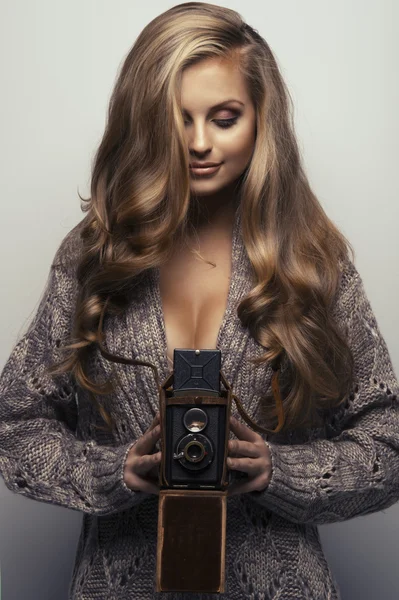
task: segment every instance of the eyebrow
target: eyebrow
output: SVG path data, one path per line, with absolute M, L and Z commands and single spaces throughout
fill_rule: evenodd
M 218 109 L 231 102 L 236 102 L 244 106 L 244 103 L 236 99 L 232 99 L 234 98 L 230 99 L 229 99 L 215 105 L 211 107 L 210 111 L 217 109 Z M 182 109 L 183 114 L 184 113 L 188 113 L 189 112 L 185 109 Z

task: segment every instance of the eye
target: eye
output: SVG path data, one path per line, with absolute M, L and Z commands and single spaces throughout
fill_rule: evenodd
M 218 120 L 215 119 L 215 121 L 218 125 L 219 127 L 226 128 L 230 127 L 235 124 L 238 118 L 237 116 L 228 119 Z
M 232 126 L 237 122 L 238 116 L 236 116 L 231 118 L 225 119 L 215 119 L 214 122 L 217 123 L 218 127 L 224 128 L 228 128 Z M 184 124 L 188 124 L 188 120 L 184 120 Z

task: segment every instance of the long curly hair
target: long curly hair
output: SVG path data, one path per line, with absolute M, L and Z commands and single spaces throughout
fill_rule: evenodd
M 80 386 L 87 389 L 108 427 L 113 428 L 113 418 L 94 395 L 108 393 L 114 388 L 111 380 L 102 385 L 89 380 L 85 371 L 90 346 L 102 341 L 101 323 L 106 310 L 117 315 L 127 307 L 129 285 L 148 269 L 164 265 L 175 242 L 188 239 L 190 204 L 189 159 L 179 93 L 182 73 L 188 66 L 212 57 L 232 61 L 242 71 L 256 112 L 256 138 L 251 161 L 239 181 L 243 241 L 254 271 L 256 284 L 238 306 L 237 314 L 242 324 L 265 349 L 264 355 L 252 361 L 259 366 L 284 356 L 288 367 L 281 382 L 283 394 L 284 429 L 312 425 L 325 408 L 337 406 L 345 400 L 351 384 L 353 364 L 351 352 L 331 312 L 340 280 L 340 264 L 354 251 L 350 243 L 327 216 L 311 188 L 303 168 L 294 130 L 292 100 L 269 45 L 236 11 L 208 3 L 188 2 L 173 7 L 155 18 L 142 30 L 122 64 L 109 104 L 107 123 L 93 162 L 90 199 L 80 198 L 85 216 L 81 233 L 83 248 L 77 269 L 79 289 L 71 342 L 63 348 L 70 351 L 67 357 L 48 371 L 54 374 L 71 371 Z M 266 396 L 261 408 L 264 419 L 271 427 L 277 423 L 276 405 Z

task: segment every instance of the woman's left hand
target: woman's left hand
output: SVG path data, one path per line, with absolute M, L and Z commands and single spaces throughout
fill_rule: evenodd
M 241 482 L 233 482 L 228 488 L 228 496 L 255 491 L 260 491 L 268 486 L 272 473 L 272 466 L 270 450 L 261 436 L 233 417 L 230 418 L 230 429 L 238 439 L 229 440 L 228 445 L 229 451 L 227 461 L 227 468 L 248 473 L 248 479 Z

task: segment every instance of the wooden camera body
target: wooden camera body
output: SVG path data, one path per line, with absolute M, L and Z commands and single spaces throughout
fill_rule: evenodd
M 211 384 L 204 390 L 203 382 L 208 385 L 205 366 L 216 357 L 220 364 L 220 351 L 190 350 L 183 356 L 190 356 L 189 373 L 198 371 L 199 377 L 178 389 L 171 388 L 176 376 L 175 368 L 160 387 L 160 414 L 162 459 L 159 474 L 160 493 L 159 497 L 156 585 L 156 592 L 186 592 L 223 593 L 225 589 L 225 552 L 227 488 L 229 484 L 229 473 L 226 464 L 230 426 L 232 391 L 221 370 L 213 364 L 213 383 L 218 379 L 217 386 Z M 196 366 L 193 354 L 202 352 L 202 364 Z M 183 375 L 186 383 L 190 378 Z M 188 427 L 186 435 L 184 425 Z M 221 382 L 225 389 L 220 389 Z

